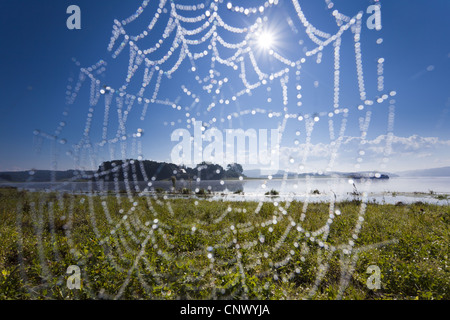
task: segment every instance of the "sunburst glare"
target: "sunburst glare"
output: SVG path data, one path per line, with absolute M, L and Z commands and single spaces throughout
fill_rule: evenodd
M 274 34 L 268 31 L 264 31 L 259 34 L 257 39 L 258 43 L 258 46 L 265 50 L 269 49 L 273 46 L 274 42 Z

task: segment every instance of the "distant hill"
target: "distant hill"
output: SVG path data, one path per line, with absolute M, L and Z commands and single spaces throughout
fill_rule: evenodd
M 446 166 L 448 167 L 433 168 L 427 169 L 413 170 L 397 172 L 398 175 L 404 177 L 450 177 L 450 166 Z
M 297 174 L 290 172 L 288 172 L 283 170 L 279 170 L 275 173 L 270 175 L 274 178 L 283 178 L 286 173 L 288 178 L 305 177 L 308 175 L 311 176 L 328 176 L 326 175 L 315 173 L 307 173 Z M 258 169 L 253 169 L 251 170 L 244 170 L 244 174 L 248 177 L 253 178 L 267 178 L 268 174 L 262 175 L 260 170 Z
M 90 176 L 95 172 L 91 171 L 86 171 L 82 172 L 75 170 L 58 171 L 50 170 L 30 170 L 28 171 L 14 171 L 0 172 L 0 182 L 25 182 L 29 181 L 36 182 L 45 182 L 56 181 L 58 182 L 63 181 L 83 179 L 83 174 Z
M 283 170 L 279 170 L 277 173 L 272 175 L 273 178 L 283 178 L 287 173 L 287 178 L 303 178 L 307 176 L 314 177 L 338 177 L 358 179 L 365 178 L 376 178 L 387 179 L 390 177 L 397 177 L 398 175 L 390 173 L 366 171 L 362 172 L 335 172 L 319 173 L 315 172 L 296 174 L 291 172 L 287 172 Z M 244 174 L 248 177 L 255 178 L 267 178 L 267 175 L 261 175 L 260 170 L 256 169 L 250 170 L 244 170 Z M 377 172 L 379 175 L 374 176 Z
M 123 181 L 127 179 L 138 181 L 144 181 L 152 179 L 159 180 L 171 180 L 173 175 L 177 179 L 194 180 L 198 178 L 205 180 L 236 179 L 241 176 L 246 177 L 243 173 L 242 165 L 236 163 L 230 164 L 225 169 L 219 165 L 205 162 L 198 164 L 195 168 L 191 168 L 170 163 L 160 162 L 148 160 L 138 160 L 128 159 L 126 160 L 116 160 L 103 162 L 96 171 L 86 171 L 68 170 L 64 171 L 42 170 L 18 171 L 12 171 L 0 172 L 0 182 L 54 182 L 88 180 Z
M 26 171 L 12 171 L 0 172 L 0 182 L 28 182 L 71 181 L 97 179 L 112 181 L 116 179 L 123 181 L 127 175 L 129 179 L 140 181 L 154 178 L 157 180 L 170 180 L 173 175 L 178 179 L 195 179 L 198 177 L 204 180 L 212 180 L 229 179 L 237 178 L 241 176 L 251 178 L 267 178 L 267 175 L 261 175 L 260 169 L 248 170 L 243 170 L 241 165 L 237 164 L 230 165 L 226 168 L 223 168 L 219 165 L 208 163 L 203 163 L 199 164 L 194 168 L 190 168 L 169 163 L 146 160 L 137 160 L 130 159 L 126 160 L 116 160 L 103 162 L 96 171 L 86 171 L 70 170 L 62 171 L 40 170 Z M 450 167 L 443 167 L 430 169 L 405 171 L 394 173 L 379 172 L 379 175 L 374 176 L 375 172 L 366 171 L 364 172 L 329 172 L 321 174 L 315 172 L 298 174 L 281 170 L 271 176 L 274 178 L 283 178 L 286 173 L 288 178 L 304 177 L 308 176 L 320 178 L 321 177 L 337 177 L 357 179 L 364 178 L 376 178 L 387 179 L 392 177 L 423 176 L 437 177 L 450 176 Z

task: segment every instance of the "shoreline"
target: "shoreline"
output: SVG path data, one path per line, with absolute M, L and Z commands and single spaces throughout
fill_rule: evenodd
M 408 205 L 418 203 L 424 203 L 442 206 L 450 205 L 450 193 L 402 192 L 391 191 L 381 192 L 369 192 L 368 195 L 347 193 L 337 195 L 328 193 L 281 193 L 277 195 L 266 195 L 263 193 L 248 192 L 236 193 L 228 190 L 220 191 L 214 191 L 203 194 L 184 194 L 181 192 L 170 192 L 166 191 L 162 192 L 145 190 L 139 192 L 122 190 L 118 192 L 111 190 L 75 191 L 48 189 L 24 188 L 13 186 L 9 186 L 0 184 L 0 189 L 14 189 L 34 193 L 59 193 L 63 195 L 102 197 L 114 196 L 117 197 L 150 197 L 154 199 L 173 200 L 177 199 L 215 201 L 250 202 L 293 202 L 330 203 L 330 200 L 334 199 L 336 203 L 343 202 L 357 202 L 382 205 L 386 204 L 397 205 Z

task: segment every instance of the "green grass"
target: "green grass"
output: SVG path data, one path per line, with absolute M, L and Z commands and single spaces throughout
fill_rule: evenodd
M 59 195 L 52 193 L 34 193 L 0 188 L 0 299 L 90 299 L 119 297 L 123 299 L 244 299 L 299 299 L 303 298 L 324 299 L 450 299 L 449 247 L 450 243 L 450 207 L 419 203 L 408 205 L 367 204 L 358 239 L 351 238 L 360 215 L 361 202 L 350 201 L 334 204 L 341 214 L 335 216 L 325 240 L 320 233 L 313 242 L 304 232 L 296 229 L 301 221 L 302 230 L 314 231 L 324 226 L 330 217 L 329 203 L 310 203 L 302 216 L 305 206 L 302 202 L 280 203 L 276 206 L 268 201 L 259 207 L 257 202 L 232 202 L 191 199 L 176 199 L 165 202 L 162 197 L 93 196 Z M 342 245 L 347 245 L 349 240 L 353 240 L 355 250 L 362 249 L 354 260 L 354 272 L 349 273 L 348 282 L 342 285 L 342 272 L 355 255 L 343 255 Z M 66 283 L 69 276 L 66 271 L 71 264 L 81 268 L 82 289 L 68 290 Z M 369 275 L 366 271 L 370 265 L 379 266 L 381 273 L 381 290 L 370 290 L 366 284 Z M 396 243 L 374 248 L 366 246 L 396 239 Z M 315 286 L 319 270 L 324 267 L 323 279 Z M 333 252 L 320 246 L 319 240 L 329 248 L 337 248 Z M 210 252 L 214 260 L 207 257 Z

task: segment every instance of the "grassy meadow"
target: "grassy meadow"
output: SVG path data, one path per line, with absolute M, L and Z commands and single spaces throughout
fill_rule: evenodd
M 201 198 L 163 200 L 162 195 L 129 197 L 112 195 L 94 196 L 19 191 L 13 188 L 0 189 L 0 299 L 271 299 L 450 299 L 450 207 L 422 203 L 393 205 L 371 203 L 361 212 L 362 204 L 358 201 L 337 202 L 331 210 L 328 203 L 272 203 L 211 201 Z M 72 264 L 80 267 L 81 289 L 69 289 L 67 285 L 71 275 L 67 270 Z M 368 266 L 377 266 L 380 272 L 380 289 L 369 288 L 367 283 L 372 274 L 368 272 Z

